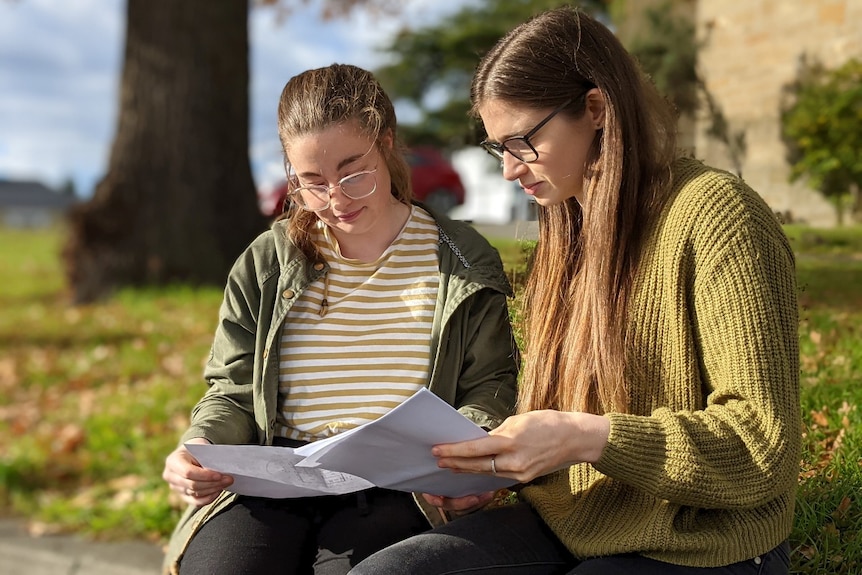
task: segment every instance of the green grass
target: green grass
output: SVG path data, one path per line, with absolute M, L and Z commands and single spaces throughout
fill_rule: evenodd
M 0 310 L 0 429 L 0 512 L 28 515 L 51 529 L 77 530 L 107 537 L 163 538 L 178 518 L 179 502 L 171 499 L 160 477 L 163 461 L 188 423 L 189 409 L 203 391 L 201 373 L 217 317 L 222 290 L 165 289 L 122 292 L 108 304 L 70 308 L 64 293 L 58 254 L 62 232 L 0 231 Z
M 800 331 L 802 410 L 804 421 L 804 451 L 792 541 L 797 549 L 794 559 L 795 572 L 810 574 L 850 574 L 862 572 L 862 417 L 857 406 L 862 402 L 862 231 L 859 227 L 824 230 L 812 230 L 793 226 L 787 228 L 797 254 L 800 312 Z
M 42 530 L 72 530 L 104 538 L 165 539 L 183 507 L 160 480 L 163 462 L 187 424 L 189 411 L 204 389 L 201 373 L 216 322 L 222 289 L 128 290 L 101 306 L 68 306 L 58 254 L 63 231 L 40 232 L 0 230 L 0 416 L 0 513 L 26 516 Z M 792 537 L 794 574 L 849 574 L 862 572 L 862 416 L 856 406 L 862 403 L 862 227 L 823 231 L 788 225 L 798 264 L 804 457 L 801 463 L 797 511 Z M 530 242 L 492 239 L 504 260 L 510 279 L 517 287 L 523 282 Z

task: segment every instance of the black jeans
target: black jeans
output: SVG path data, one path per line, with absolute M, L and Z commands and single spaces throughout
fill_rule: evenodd
M 293 499 L 272 499 L 242 496 L 232 505 L 206 522 L 190 543 L 180 563 L 180 575 L 249 574 L 344 575 L 357 563 L 377 550 L 431 528 L 410 494 L 375 488 L 354 494 Z
M 636 554 L 617 555 L 579 561 L 572 556 L 528 504 L 520 503 L 473 514 L 396 544 L 373 555 L 350 571 L 351 575 L 387 575 L 392 574 L 429 575 L 632 575 L 786 575 L 789 571 L 789 546 L 786 542 L 764 555 L 724 567 L 710 568 L 697 568 L 678 566 L 646 558 Z

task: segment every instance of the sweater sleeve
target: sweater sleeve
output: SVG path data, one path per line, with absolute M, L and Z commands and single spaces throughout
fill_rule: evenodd
M 703 202 L 690 210 L 700 212 L 689 229 L 689 262 L 678 267 L 683 270 L 678 306 L 667 305 L 666 313 L 687 313 L 684 322 L 691 342 L 693 375 L 685 386 L 678 381 L 659 381 L 655 387 L 678 399 L 670 405 L 656 404 L 649 414 L 609 414 L 611 429 L 607 448 L 595 466 L 601 472 L 672 503 L 703 508 L 750 508 L 770 502 L 792 490 L 798 474 L 801 426 L 799 397 L 798 310 L 793 254 L 785 235 L 767 205 L 740 181 L 727 176 L 698 198 Z

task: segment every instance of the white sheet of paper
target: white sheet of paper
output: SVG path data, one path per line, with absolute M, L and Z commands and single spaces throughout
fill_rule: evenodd
M 431 454 L 431 447 L 436 444 L 451 443 L 485 437 L 487 432 L 466 418 L 455 409 L 424 387 L 404 402 L 377 420 L 333 437 L 297 448 L 294 453 L 307 457 L 297 467 L 317 466 L 328 470 L 345 472 L 364 478 L 378 486 L 403 491 L 413 491 L 455 497 L 495 490 L 513 485 L 517 482 L 510 479 L 481 474 L 456 473 L 437 467 L 437 460 Z
M 299 448 L 249 445 L 185 445 L 203 466 L 234 476 L 235 483 L 227 490 L 242 494 L 276 498 L 286 498 L 348 493 L 376 486 L 407 492 L 420 492 L 451 497 L 457 497 L 500 489 L 516 484 L 515 480 L 483 474 L 456 473 L 437 467 L 437 460 L 431 454 L 432 445 L 443 443 L 451 443 L 484 437 L 488 433 L 424 387 L 404 402 L 377 420 L 326 439 L 313 442 Z
M 233 476 L 234 482 L 227 490 L 240 494 L 276 498 L 289 498 L 344 494 L 374 487 L 367 480 L 345 473 L 318 468 L 296 467 L 296 463 L 302 460 L 302 456 L 295 454 L 293 448 L 270 446 L 244 445 L 208 445 L 186 444 L 190 452 L 203 466 Z

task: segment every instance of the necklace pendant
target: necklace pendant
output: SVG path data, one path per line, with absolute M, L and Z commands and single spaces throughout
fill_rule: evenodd
M 329 305 L 327 300 L 323 299 L 321 302 L 320 306 L 319 315 L 321 317 L 325 316 L 328 310 Z

